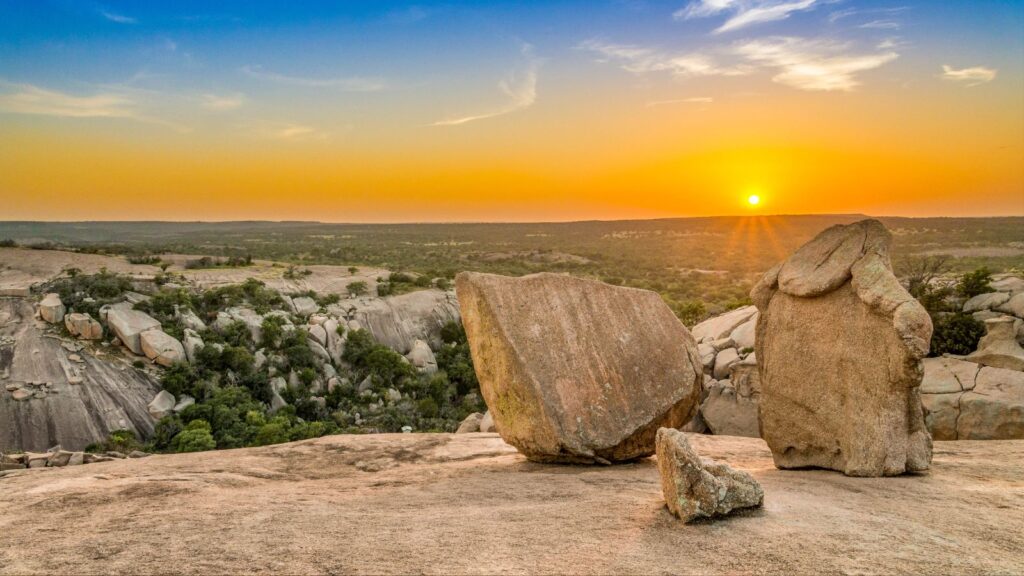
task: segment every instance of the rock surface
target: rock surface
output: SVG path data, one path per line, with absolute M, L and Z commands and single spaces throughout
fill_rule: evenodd
M 64 316 L 65 326 L 71 334 L 86 340 L 100 340 L 103 336 L 103 330 L 102 325 L 88 314 L 82 313 L 72 313 Z
M 141 347 L 146 357 L 163 366 L 168 367 L 176 363 L 186 362 L 187 358 L 183 345 L 175 338 L 158 329 L 154 329 L 143 332 L 139 335 Z
M 41 301 L 39 305 L 39 312 L 42 319 L 52 324 L 58 323 L 63 319 L 66 309 L 58 294 L 54 293 L 48 293 Z
M 656 438 L 656 450 L 663 494 L 668 509 L 683 521 L 688 522 L 700 518 L 726 515 L 738 509 L 762 506 L 764 495 L 761 486 L 746 472 L 734 470 L 726 464 L 702 458 L 691 448 L 684 433 L 674 429 L 663 428 L 658 431 Z
M 759 406 L 761 430 L 780 468 L 820 467 L 834 469 L 855 476 L 894 475 L 927 469 L 931 458 L 931 440 L 925 425 L 918 387 L 922 377 L 921 359 L 927 354 L 932 328 L 927 311 L 900 285 L 892 273 L 888 255 L 891 235 L 877 220 L 866 220 L 849 225 L 830 227 L 768 273 L 751 293 L 760 313 L 757 328 L 756 354 L 759 362 L 761 389 Z
M 110 309 L 107 313 L 106 319 L 110 328 L 124 345 L 135 354 L 140 355 L 144 354 L 141 342 L 140 335 L 145 331 L 160 327 L 160 322 L 141 311 L 124 309 Z
M 712 524 L 679 522 L 665 508 L 655 458 L 617 467 L 563 467 L 531 463 L 493 434 L 397 434 L 338 436 L 258 448 L 120 460 L 75 467 L 17 471 L 0 479 L 0 519 L 2 530 L 0 572 L 15 574 L 237 574 L 241 573 L 316 574 L 613 574 L 1019 574 L 1024 543 L 1024 441 L 937 443 L 933 470 L 919 478 L 859 479 L 812 470 L 776 471 L 763 440 L 716 436 L 689 437 L 695 451 L 753 475 L 767 493 L 763 509 Z
M 161 390 L 148 405 L 148 411 L 154 420 L 159 420 L 172 413 L 177 403 L 173 394 L 165 390 Z
M 45 398 L 36 398 L 32 395 L 20 402 L 15 395 L 26 390 L 20 384 L 16 391 L 0 390 L 0 450 L 44 451 L 58 443 L 68 450 L 79 451 L 91 443 L 105 439 L 111 431 L 127 428 L 140 437 L 147 437 L 153 433 L 153 422 L 147 412 L 147 405 L 159 389 L 159 384 L 153 377 L 142 371 L 131 369 L 84 351 L 70 353 L 61 340 L 53 338 L 30 321 L 35 311 L 29 300 L 17 298 L 0 299 L 0 337 L 9 338 L 13 343 L 6 346 L 0 345 L 0 373 L 9 376 L 5 383 L 50 382 Z M 79 356 L 80 363 L 71 359 L 72 355 Z
M 986 335 L 980 340 L 977 350 L 966 357 L 966 360 L 987 366 L 1020 371 L 1024 371 L 1024 350 L 1016 339 L 1018 325 L 1022 321 L 1009 315 L 985 320 Z
M 629 460 L 654 453 L 654 436 L 660 427 L 681 427 L 695 414 L 701 390 L 702 370 L 696 343 L 657 293 L 554 274 L 539 274 L 517 278 L 463 272 L 456 277 L 456 287 L 469 343 L 484 399 L 503 438 L 533 460 L 559 462 L 612 462 Z

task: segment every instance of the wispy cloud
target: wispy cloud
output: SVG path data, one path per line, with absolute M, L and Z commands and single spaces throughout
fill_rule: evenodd
M 105 87 L 104 90 L 87 96 L 81 96 L 28 84 L 0 81 L 0 112 L 16 114 L 48 116 L 66 118 L 120 118 L 164 126 L 186 133 L 190 128 L 143 113 L 137 98 L 138 91 L 133 91 L 124 87 Z
M 721 26 L 713 31 L 717 34 L 737 30 L 753 25 L 787 19 L 792 13 L 809 10 L 822 3 L 822 0 L 693 0 L 685 7 L 675 12 L 672 17 L 677 20 L 684 20 L 717 16 L 724 13 L 731 15 Z
M 869 54 L 852 55 L 845 53 L 849 45 L 826 40 L 811 40 L 788 37 L 778 37 L 738 43 L 734 48 L 736 53 L 752 62 L 778 70 L 772 81 L 803 90 L 820 91 L 850 91 L 860 84 L 856 77 L 858 73 L 878 68 L 898 58 L 898 54 L 892 51 Z
M 258 121 L 241 126 L 260 137 L 270 139 L 293 142 L 316 140 L 326 141 L 330 138 L 329 134 L 312 126 L 289 122 Z
M 673 53 L 632 45 L 612 44 L 589 39 L 576 48 L 596 53 L 602 57 L 598 61 L 616 63 L 624 70 L 637 74 L 653 72 L 666 72 L 681 78 L 718 75 L 727 76 L 735 76 L 750 73 L 748 68 L 733 66 L 720 66 L 713 58 L 701 53 Z
M 378 78 L 355 77 L 319 78 L 292 76 L 265 71 L 259 66 L 248 65 L 241 68 L 243 73 L 252 78 L 281 84 L 317 88 L 334 88 L 349 92 L 373 92 L 383 90 L 386 86 L 384 82 Z
M 103 9 L 98 11 L 101 16 L 110 21 L 121 24 L 135 24 L 139 21 L 137 19 Z
M 947 80 L 965 83 L 967 87 L 973 87 L 993 81 L 997 77 L 998 70 L 980 66 L 960 69 L 955 69 L 948 65 L 943 65 L 943 72 L 941 77 Z
M 220 95 L 207 93 L 209 94 L 204 94 L 199 97 L 201 105 L 208 110 L 219 111 L 227 111 L 236 109 L 242 106 L 245 102 L 245 97 L 241 94 Z
M 829 14 L 828 21 L 833 24 L 847 18 L 859 15 L 891 17 L 909 10 L 909 6 L 897 6 L 895 7 L 867 8 L 868 9 L 850 8 L 835 11 Z
M 664 100 L 647 102 L 646 107 L 654 107 L 666 105 L 683 104 L 708 104 L 714 101 L 712 97 L 691 97 L 687 98 Z
M 543 61 L 535 56 L 530 45 L 524 45 L 521 52 L 528 60 L 524 68 L 511 72 L 497 84 L 499 89 L 505 96 L 508 101 L 501 107 L 480 113 L 443 119 L 432 123 L 432 126 L 455 126 L 504 115 L 532 106 L 537 98 L 537 90 L 538 74 Z
M 898 21 L 880 19 L 878 20 L 873 20 L 859 25 L 858 27 L 864 29 L 889 30 L 897 30 L 901 28 L 901 25 Z
M 114 93 L 100 93 L 89 96 L 79 96 L 57 91 L 44 89 L 34 85 L 0 82 L 0 88 L 10 90 L 0 95 L 0 111 L 18 114 L 42 115 L 77 118 L 103 117 L 110 118 L 133 118 L 136 114 L 133 101 L 125 95 Z

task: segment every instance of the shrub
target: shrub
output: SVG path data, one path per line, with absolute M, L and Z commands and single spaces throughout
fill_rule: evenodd
M 200 419 L 191 421 L 182 431 L 175 436 L 172 444 L 175 452 L 195 452 L 211 450 L 216 448 L 216 443 L 211 433 L 212 428 L 209 423 Z
M 960 355 L 970 354 L 976 350 L 979 341 L 985 333 L 985 325 L 968 314 L 956 313 L 933 317 L 933 333 L 930 352 L 930 356 L 940 356 L 945 353 Z
M 354 297 L 361 296 L 367 294 L 368 290 L 368 284 L 364 281 L 356 281 L 358 282 L 353 282 L 347 285 L 347 289 L 349 294 Z
M 0 247 L 17 247 L 18 245 L 15 240 L 8 238 L 0 239 Z
M 956 290 L 959 295 L 968 298 L 987 293 L 992 291 L 990 283 L 992 279 L 990 271 L 986 268 L 982 267 L 972 272 L 966 273 L 961 276 L 957 285 Z

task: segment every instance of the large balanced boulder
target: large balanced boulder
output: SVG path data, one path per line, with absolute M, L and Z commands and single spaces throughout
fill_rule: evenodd
M 695 341 L 657 293 L 544 272 L 519 278 L 465 272 L 456 277 L 456 288 L 472 356 L 484 398 L 500 435 L 530 459 L 543 462 L 604 463 L 629 460 L 653 454 L 655 435 L 659 427 L 681 427 L 695 414 L 700 395 L 702 368 Z
M 725 464 L 698 456 L 686 439 L 685 433 L 674 429 L 663 428 L 657 431 L 656 442 L 657 458 L 663 492 L 667 507 L 674 515 L 687 522 L 703 517 L 712 517 L 725 515 L 738 509 L 762 506 L 764 493 L 758 482 L 746 472 L 735 470 Z
M 931 439 L 925 425 L 919 389 L 923 371 L 920 360 L 928 354 L 932 325 L 926 310 L 901 286 L 892 272 L 888 252 L 892 237 L 878 220 L 868 220 L 831 227 L 797 250 L 790 258 L 768 272 L 751 293 L 759 312 L 755 347 L 759 366 L 761 391 L 759 403 L 761 431 L 779 468 L 821 467 L 837 470 L 853 476 L 895 475 L 929 468 L 931 457 Z
M 63 319 L 66 309 L 59 295 L 55 293 L 47 293 L 39 305 L 39 312 L 42 319 L 52 324 L 58 323 Z
M 160 327 L 160 322 L 141 311 L 126 309 L 109 309 L 106 315 L 107 324 L 124 345 L 135 354 L 140 355 L 144 354 L 140 337 L 143 332 Z
M 168 367 L 176 363 L 181 363 L 187 360 L 186 352 L 180 341 L 158 329 L 152 329 L 139 334 L 142 349 L 146 357 L 163 366 Z

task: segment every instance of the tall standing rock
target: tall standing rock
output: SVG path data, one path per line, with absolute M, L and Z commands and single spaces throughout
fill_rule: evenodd
M 829 228 L 794 253 L 789 259 L 769 271 L 751 293 L 760 314 L 757 327 L 756 350 L 761 378 L 760 417 L 762 436 L 771 448 L 776 465 L 781 468 L 816 467 L 835 469 L 852 476 L 881 476 L 928 469 L 931 458 L 931 439 L 925 426 L 919 390 L 923 372 L 921 360 L 928 352 L 932 329 L 930 318 L 922 306 L 901 286 L 891 271 L 888 250 L 892 237 L 879 221 L 867 220 Z
M 456 277 L 456 289 L 476 371 L 486 403 L 502 437 L 532 460 L 550 462 L 604 463 L 629 460 L 653 454 L 655 436 L 659 427 L 681 427 L 696 413 L 703 370 L 695 340 L 656 293 L 555 274 L 538 274 L 517 278 L 465 272 Z

